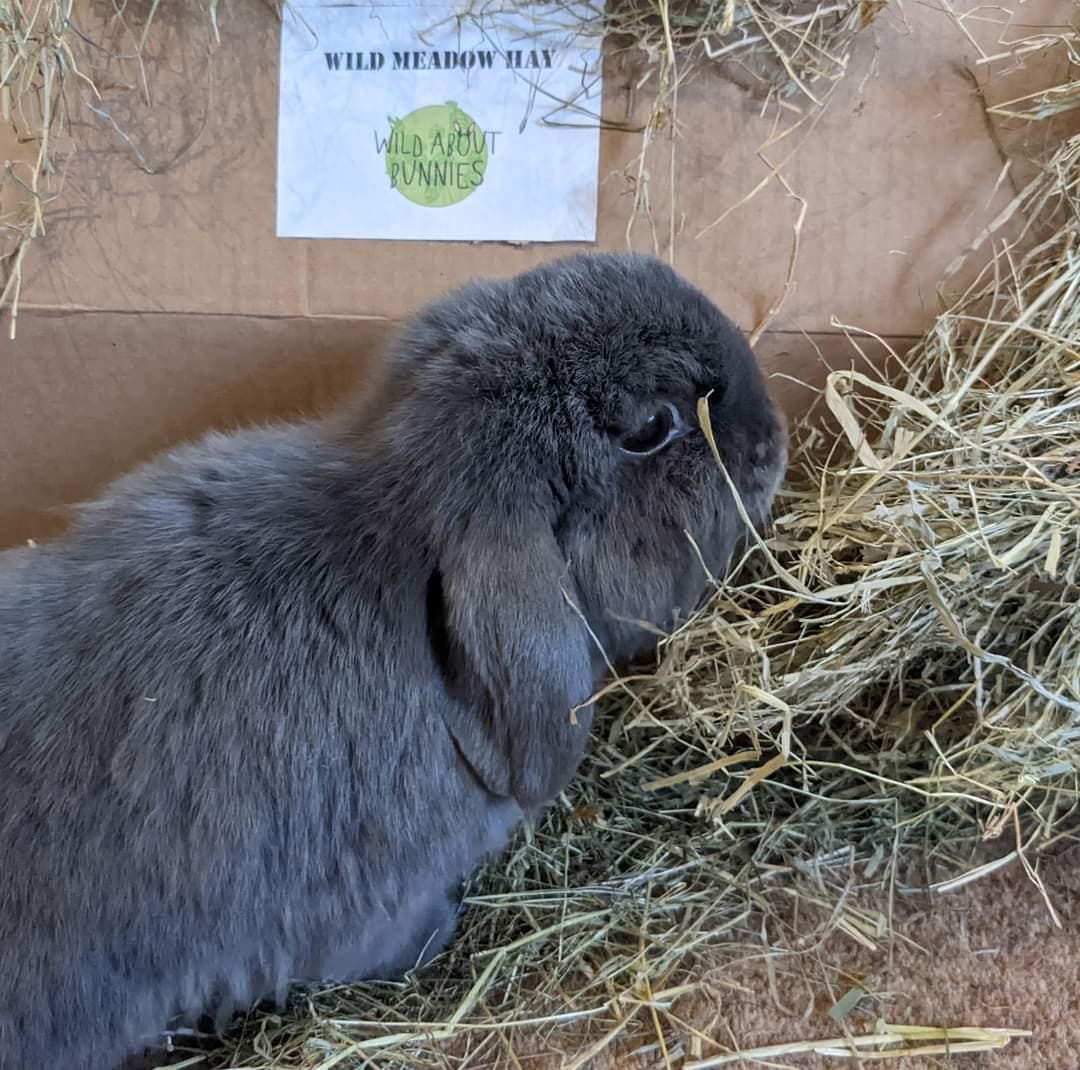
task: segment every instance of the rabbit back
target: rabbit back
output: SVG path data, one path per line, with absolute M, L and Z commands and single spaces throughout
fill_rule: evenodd
M 72 534 L 55 545 L 0 554 L 0 989 L 0 1069 L 13 1070 L 54 1063 L 70 1070 L 108 1070 L 170 1017 L 279 993 L 297 975 L 317 979 L 328 965 L 353 976 L 397 968 L 427 946 L 429 922 L 453 920 L 453 889 L 486 848 L 491 798 L 466 775 L 438 713 L 445 698 L 413 600 L 422 602 L 422 575 L 380 573 L 378 536 L 338 537 L 357 509 L 340 480 L 348 467 L 311 427 L 211 438 L 130 475 L 84 510 Z

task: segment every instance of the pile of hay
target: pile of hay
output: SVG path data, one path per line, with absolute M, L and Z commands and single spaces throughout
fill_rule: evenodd
M 560 807 L 474 882 L 460 937 L 439 961 L 407 985 L 348 987 L 298 994 L 287 1015 L 254 1016 L 238 1029 L 226 1052 L 193 1057 L 192 1065 L 325 1069 L 374 1065 L 517 1065 L 530 1051 L 558 1049 L 571 1070 L 616 1043 L 649 1044 L 654 1059 L 673 1060 L 687 1034 L 680 1009 L 739 948 L 760 947 L 761 917 L 798 917 L 800 947 L 835 929 L 871 947 L 888 938 L 889 917 L 866 906 L 866 896 L 926 886 L 952 887 L 1015 861 L 1037 882 L 1037 854 L 1076 832 L 1080 778 L 1080 138 L 1065 143 L 1005 214 L 1020 236 L 996 247 L 978 280 L 910 353 L 895 355 L 889 381 L 866 368 L 834 373 L 822 397 L 831 430 L 814 418 L 796 429 L 792 476 L 778 503 L 775 531 L 735 581 L 720 585 L 707 608 L 661 645 L 659 668 L 608 687 L 592 756 Z M 943 1050 L 941 1033 L 895 1028 L 860 1041 L 878 1060 L 912 1050 Z M 990 1030 L 949 1037 L 950 1051 L 999 1048 L 1011 1034 Z M 699 1069 L 724 1062 L 720 1042 L 693 1065 Z

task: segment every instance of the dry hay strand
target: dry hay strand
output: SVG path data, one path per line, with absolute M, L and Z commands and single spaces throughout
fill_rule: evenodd
M 690 1055 L 697 1070 L 731 1063 L 736 1053 L 689 1025 L 683 1007 L 725 985 L 725 969 L 739 957 L 812 954 L 825 934 L 838 932 L 873 950 L 891 940 L 889 913 L 869 905 L 918 888 L 949 889 L 1015 862 L 1038 884 L 1038 853 L 1076 832 L 1080 756 L 1080 136 L 1066 143 L 1011 207 L 1023 230 L 910 353 L 894 356 L 901 374 L 891 380 L 855 369 L 833 373 L 821 398 L 840 434 L 833 440 L 811 419 L 794 429 L 793 467 L 771 531 L 701 612 L 661 643 L 658 667 L 607 685 L 594 749 L 572 789 L 538 829 L 527 831 L 473 882 L 459 936 L 434 964 L 402 985 L 364 985 L 298 992 L 285 1013 L 255 1013 L 239 1024 L 226 1049 L 192 1057 L 191 1065 L 325 1070 L 376 1065 L 522 1067 L 532 1054 L 556 1052 L 574 1070 L 617 1045 L 663 1066 Z M 1001 1048 L 1016 1034 L 1007 1030 L 877 1025 L 868 1032 L 756 1051 L 761 1060 L 808 1052 L 866 1061 Z
M 1044 57 L 1057 48 L 1064 51 L 1071 67 L 1080 67 L 1080 8 L 1074 7 L 1069 25 L 1026 32 L 1004 43 L 1004 51 L 997 54 L 982 54 L 977 62 L 984 66 L 1003 60 L 1019 65 L 1031 57 Z M 998 118 L 1035 122 L 1046 121 L 1080 106 L 1080 80 L 1066 82 L 1010 100 L 997 103 L 987 109 L 989 114 Z

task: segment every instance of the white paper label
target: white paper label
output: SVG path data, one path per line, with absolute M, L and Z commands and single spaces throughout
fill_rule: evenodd
M 282 31 L 278 155 L 277 232 L 280 237 L 476 241 L 595 241 L 601 80 L 599 41 L 577 35 L 579 14 L 567 7 L 534 6 L 462 16 L 468 2 L 285 5 Z

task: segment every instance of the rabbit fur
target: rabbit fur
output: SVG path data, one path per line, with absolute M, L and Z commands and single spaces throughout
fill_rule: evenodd
M 0 1070 L 111 1070 L 130 1053 L 157 1041 L 173 1016 L 219 1015 L 283 993 L 290 982 L 392 979 L 431 960 L 453 934 L 460 882 L 568 784 L 584 753 L 592 715 L 589 700 L 606 671 L 655 643 L 644 622 L 664 628 L 692 610 L 745 533 L 726 481 L 696 420 L 696 399 L 708 395 L 716 446 L 755 523 L 764 521 L 786 461 L 785 430 L 746 341 L 704 295 L 656 259 L 624 255 L 580 255 L 504 280 L 476 281 L 423 309 L 389 346 L 381 387 L 323 420 L 207 436 L 142 466 L 78 509 L 71 529 L 51 543 L 0 553 Z M 676 424 L 670 442 L 655 452 L 625 450 L 659 406 Z

